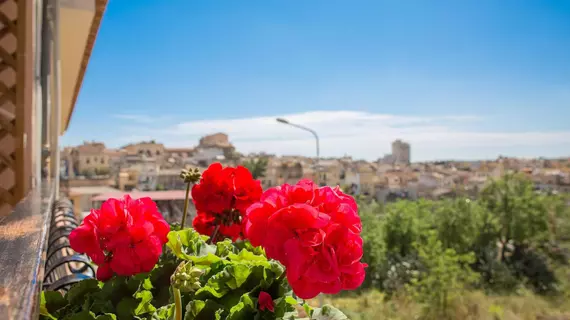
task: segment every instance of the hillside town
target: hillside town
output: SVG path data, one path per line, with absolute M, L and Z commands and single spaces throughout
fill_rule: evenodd
M 392 142 L 392 153 L 384 156 L 373 162 L 354 159 L 349 156 L 338 158 L 315 158 L 299 156 L 278 156 L 267 154 L 240 154 L 232 144 L 227 134 L 217 133 L 202 137 L 197 146 L 186 148 L 168 148 L 158 141 L 145 141 L 129 144 L 117 149 L 110 149 L 100 142 L 85 142 L 81 145 L 65 148 L 61 155 L 61 189 L 72 199 L 80 197 L 78 211 L 87 210 L 98 195 L 122 192 L 153 192 L 156 200 L 162 194 L 170 201 L 183 201 L 185 184 L 179 176 L 182 169 L 190 167 L 198 168 L 202 171 L 215 161 L 230 166 L 253 164 L 263 159 L 261 172 L 256 178 L 261 179 L 264 189 L 285 183 L 294 183 L 303 178 L 311 179 L 322 185 L 338 185 L 351 194 L 372 198 L 380 202 L 387 202 L 402 198 L 415 200 L 420 197 L 434 199 L 464 195 L 474 196 L 489 179 L 499 177 L 510 171 L 526 173 L 535 183 L 537 189 L 553 192 L 570 192 L 570 159 L 525 159 L 500 157 L 493 161 L 449 161 L 412 163 L 410 144 L 400 140 Z M 159 191 L 171 191 L 166 194 Z

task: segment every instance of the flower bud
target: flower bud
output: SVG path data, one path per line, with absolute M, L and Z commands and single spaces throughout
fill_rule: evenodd
M 184 181 L 186 183 L 196 183 L 200 180 L 201 176 L 199 169 L 195 168 L 193 169 L 186 169 L 182 170 L 180 176 Z
M 201 288 L 200 278 L 204 272 L 204 271 L 194 266 L 193 266 L 191 262 L 182 262 L 171 277 L 171 284 L 182 292 L 193 292 Z

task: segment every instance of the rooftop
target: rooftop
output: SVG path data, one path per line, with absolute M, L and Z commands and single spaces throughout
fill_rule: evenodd
M 94 201 L 104 201 L 110 198 L 120 198 L 128 194 L 134 199 L 148 197 L 155 201 L 168 200 L 185 200 L 185 190 L 169 190 L 167 191 L 156 191 L 142 192 L 138 191 L 132 192 L 113 192 L 101 194 L 97 196 L 92 199 Z
M 106 186 L 81 186 L 79 187 L 71 187 L 69 193 L 71 196 L 76 195 L 94 195 L 99 194 L 117 192 L 121 192 L 118 189 Z

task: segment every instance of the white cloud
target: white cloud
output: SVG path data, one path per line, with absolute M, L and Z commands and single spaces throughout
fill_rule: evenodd
M 541 156 L 558 156 L 565 155 L 570 146 L 570 131 L 552 132 L 507 132 L 468 130 L 463 129 L 466 123 L 476 124 L 483 119 L 476 116 L 453 116 L 431 117 L 403 116 L 352 111 L 313 111 L 303 113 L 236 119 L 205 120 L 176 123 L 169 126 L 155 127 L 150 126 L 142 131 L 136 127 L 127 128 L 119 143 L 153 139 L 163 142 L 168 146 L 191 146 L 196 145 L 200 137 L 207 134 L 222 132 L 229 134 L 231 141 L 240 152 L 246 153 L 263 151 L 280 155 L 287 154 L 315 155 L 315 141 L 311 134 L 302 130 L 276 122 L 277 117 L 285 118 L 291 122 L 309 127 L 319 133 L 321 143 L 321 156 L 341 156 L 347 154 L 357 158 L 373 160 L 390 152 L 390 143 L 396 139 L 402 139 L 411 143 L 413 160 L 429 160 L 447 158 L 461 159 L 494 158 L 500 154 L 518 156 L 526 155 Z M 143 118 L 132 118 L 135 122 Z M 149 125 L 156 122 L 148 121 Z
M 170 117 L 164 116 L 155 116 L 136 114 L 115 114 L 111 117 L 128 121 L 135 123 L 144 124 L 148 124 L 155 123 L 158 121 L 165 121 L 170 119 Z

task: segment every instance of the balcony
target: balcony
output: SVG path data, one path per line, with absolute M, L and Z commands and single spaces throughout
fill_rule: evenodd
M 60 170 L 59 139 L 68 126 L 106 4 L 107 0 L 6 0 L 0 2 L 0 319 L 37 319 L 39 312 L 39 295 L 42 288 L 65 290 L 71 284 L 86 277 L 92 277 L 95 271 L 86 257 L 76 254 L 69 247 L 68 237 L 70 230 L 78 224 L 70 201 L 60 196 Z

